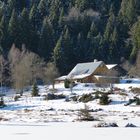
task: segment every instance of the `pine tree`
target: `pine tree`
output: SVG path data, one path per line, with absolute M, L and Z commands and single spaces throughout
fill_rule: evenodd
M 38 17 L 39 19 L 38 14 L 37 6 L 38 5 L 34 4 L 31 9 L 29 15 L 30 22 L 32 26 L 33 30 L 37 30 L 38 28 Z
M 9 41 L 10 39 L 10 41 L 11 46 L 14 42 L 18 47 L 19 39 L 19 21 L 18 16 L 15 10 L 16 9 L 14 9 L 11 16 L 9 23 L 8 30 L 10 38 Z
M 14 9 L 18 8 L 16 6 L 16 0 L 8 0 L 8 5 L 9 13 L 11 13 L 13 9 Z
M 39 94 L 39 90 L 38 87 L 36 83 L 34 83 L 32 89 L 32 93 L 30 94 L 34 97 L 35 96 L 39 96 L 38 92 Z
M 1 36 L 0 34 L 1 38 L 0 37 L 1 41 L 1 47 L 5 48 L 4 52 L 5 50 L 6 52 L 6 47 L 8 50 L 8 44 L 7 46 L 8 41 L 7 36 L 8 38 L 8 33 L 7 29 L 8 27 L 8 23 L 4 14 L 2 18 L 1 17 L 0 26 L 0 30 Z
M 91 6 L 92 4 L 90 0 L 76 0 L 75 2 L 75 6 L 80 9 L 81 12 L 89 8 L 90 4 Z
M 94 22 L 91 24 L 91 25 L 90 29 L 88 33 L 88 36 L 86 37 L 90 38 L 94 37 L 98 35 L 98 31 L 97 27 Z
M 58 24 L 59 22 L 59 26 L 61 26 L 63 21 L 64 15 L 64 8 L 62 8 L 60 14 Z
M 51 23 L 49 22 L 47 18 L 45 18 L 43 22 L 43 23 L 40 36 L 39 51 L 38 49 L 39 54 L 45 58 L 47 62 L 50 60 L 52 51 L 53 50 L 54 42 L 53 31 Z
M 66 68 L 66 70 L 65 68 L 66 72 L 70 71 L 73 65 L 74 55 L 73 45 L 72 42 L 70 34 L 68 29 L 67 27 L 63 37 L 62 44 L 63 49 L 64 53 L 64 56 Z
M 127 24 L 128 26 L 133 24 L 136 20 L 137 12 L 137 7 L 136 9 L 137 5 L 137 2 L 138 4 L 137 0 L 122 0 L 121 7 L 119 14 L 119 16 L 123 22 Z
M 130 55 L 130 58 L 131 62 L 135 62 L 138 50 L 140 49 L 140 20 L 138 20 L 133 26 L 131 29 L 131 37 L 133 45 L 132 51 Z
M 58 25 L 59 16 L 60 10 L 59 12 L 60 6 L 60 1 L 58 0 L 52 0 L 51 2 L 50 11 L 49 18 L 55 30 L 56 30 Z
M 62 37 L 61 35 L 57 42 L 53 52 L 53 58 L 55 63 L 59 70 L 61 74 L 64 74 L 64 70 L 65 72 L 64 67 L 65 67 L 64 52 L 62 46 Z
M 74 52 L 72 42 L 70 36 L 70 34 L 67 28 L 68 27 L 66 27 L 63 33 L 60 37 L 57 43 L 55 48 L 54 49 L 54 60 L 59 69 L 61 73 L 65 74 L 65 73 L 70 71 L 73 66 L 74 54 Z M 65 66 L 65 70 L 64 68 Z
M 105 41 L 109 41 L 110 36 L 113 31 L 114 28 L 113 28 L 115 24 L 116 20 L 115 22 L 115 18 L 114 13 L 110 13 L 110 16 L 107 23 L 104 34 L 104 39 Z
M 28 46 L 30 35 L 30 28 L 29 15 L 28 10 L 25 8 L 24 8 L 21 14 L 20 23 L 20 34 L 21 44 L 26 44 L 24 45 Z
M 41 17 L 39 18 L 43 19 L 47 14 L 48 10 L 47 7 L 48 9 L 47 4 L 47 0 L 40 0 L 38 7 L 39 13 Z
M 86 47 L 85 49 L 85 43 L 83 42 L 85 42 L 84 38 L 83 33 L 79 33 L 77 37 L 77 40 L 75 49 L 74 53 L 75 51 L 75 58 L 77 58 L 77 62 L 80 62 L 85 61 L 86 57 L 85 59 L 85 51 Z
M 113 62 L 111 63 L 115 62 L 118 63 L 120 54 L 120 49 L 119 46 L 120 48 L 119 43 L 118 39 L 119 41 L 118 35 L 117 28 L 115 27 L 113 32 L 110 38 L 110 42 L 109 53 L 109 59 L 108 57 L 109 62 Z
M 30 11 L 29 16 L 30 26 L 31 24 L 30 29 L 30 39 L 29 44 L 30 48 L 29 46 L 30 50 L 31 50 L 35 52 L 37 51 L 38 45 L 39 35 L 38 37 L 39 25 L 39 17 L 38 16 L 37 5 L 35 4 L 34 3 Z

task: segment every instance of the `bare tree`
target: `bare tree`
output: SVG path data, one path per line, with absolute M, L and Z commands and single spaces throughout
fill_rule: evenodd
M 3 86 L 4 86 L 8 83 L 8 79 L 9 80 L 7 76 L 8 76 L 8 65 L 7 61 L 1 53 L 0 58 L 0 79 L 1 93 L 5 92 L 3 90 Z
M 0 55 L 0 81 L 1 93 L 2 94 L 3 81 L 3 57 L 4 56 Z
M 45 79 L 46 83 L 51 84 L 52 84 L 53 90 L 55 85 L 55 80 L 59 75 L 58 69 L 57 68 L 55 64 L 56 63 L 49 62 L 47 65 L 46 69 L 45 67 L 45 73 L 44 71 L 45 77 Z
M 35 79 L 41 78 L 41 76 L 43 72 L 43 70 L 41 70 L 44 63 L 42 59 L 37 55 L 34 53 L 27 51 L 24 46 L 21 51 L 14 46 L 14 48 L 12 47 L 10 52 L 9 57 L 11 72 L 11 76 L 13 84 L 14 87 L 21 92 L 21 90 L 22 92 L 24 87 L 31 85 L 37 80 Z
M 85 10 L 84 12 L 80 12 L 78 8 L 74 7 L 72 7 L 69 11 L 68 15 L 64 18 L 66 21 L 71 21 L 75 20 L 76 21 L 80 19 L 84 18 L 84 16 L 85 16 L 89 17 L 92 21 L 96 21 L 100 19 L 100 14 L 98 12 L 91 10 L 93 9 Z

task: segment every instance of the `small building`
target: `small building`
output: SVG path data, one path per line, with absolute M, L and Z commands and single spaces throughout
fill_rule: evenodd
M 67 76 L 63 76 L 56 79 L 58 81 L 62 81 L 66 79 L 68 79 L 74 81 L 85 83 L 118 83 L 119 81 L 119 77 L 118 77 L 114 75 L 110 75 L 110 69 L 114 68 L 112 67 L 118 65 L 116 64 L 112 66 L 111 65 L 109 70 L 109 67 L 102 61 L 93 61 L 95 62 L 81 63 L 77 64 Z

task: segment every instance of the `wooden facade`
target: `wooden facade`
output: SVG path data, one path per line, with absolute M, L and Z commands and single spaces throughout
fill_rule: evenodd
M 108 71 L 109 71 L 105 64 L 100 65 L 94 72 L 94 73 L 91 74 L 91 75 L 81 79 L 75 79 L 75 81 L 76 81 L 84 83 L 101 83 L 99 84 L 104 83 L 118 83 L 119 81 L 119 77 L 115 77 L 107 75 Z

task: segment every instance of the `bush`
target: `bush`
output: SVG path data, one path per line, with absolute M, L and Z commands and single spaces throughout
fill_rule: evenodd
M 140 98 L 136 97 L 135 99 L 136 101 L 136 105 L 140 105 Z
M 39 90 L 38 87 L 36 83 L 34 83 L 32 89 L 32 93 L 30 94 L 34 97 L 35 96 L 39 96 L 38 92 L 39 94 Z
M 98 93 L 96 93 L 94 99 L 99 99 L 100 97 Z
M 71 101 L 77 102 L 78 101 L 78 97 L 80 96 L 74 96 L 70 98 L 73 100 Z
M 20 98 L 22 97 L 20 95 L 16 95 L 15 97 L 14 95 L 14 101 L 18 101 L 19 97 Z
M 97 91 L 93 93 L 93 94 L 97 95 L 96 94 L 100 95 L 105 94 L 105 92 Z M 108 94 L 107 92 L 106 94 Z
M 129 123 L 124 127 L 138 127 L 136 125 Z
M 125 106 L 132 104 L 132 103 L 136 103 L 136 105 L 140 105 L 140 99 L 138 97 L 134 97 L 134 99 L 129 99 L 128 103 L 124 105 L 127 105 Z
M 110 123 L 102 122 L 94 126 L 97 127 L 117 127 L 119 126 L 115 123 Z
M 140 88 L 132 88 L 131 91 L 136 94 L 136 93 L 140 93 Z
M 93 116 L 91 115 L 89 111 L 89 108 L 86 104 L 84 108 L 85 109 L 81 109 L 78 114 L 80 122 L 81 121 L 94 121 L 95 120 Z
M 85 103 L 86 103 L 93 100 L 93 98 L 92 94 L 83 94 L 85 95 L 81 95 L 83 96 L 79 98 L 79 101 Z
M 5 105 L 3 98 L 2 96 L 0 99 L 0 107 L 4 107 Z
M 100 102 L 98 102 L 102 105 L 108 105 L 111 101 L 110 102 L 109 98 L 107 94 L 103 94 L 100 98 Z
M 64 87 L 66 88 L 70 88 L 70 82 L 67 78 L 64 82 Z
M 66 98 L 66 96 L 62 94 L 59 95 L 51 94 L 50 93 L 46 95 L 44 99 L 45 100 L 49 100 L 62 99 Z

